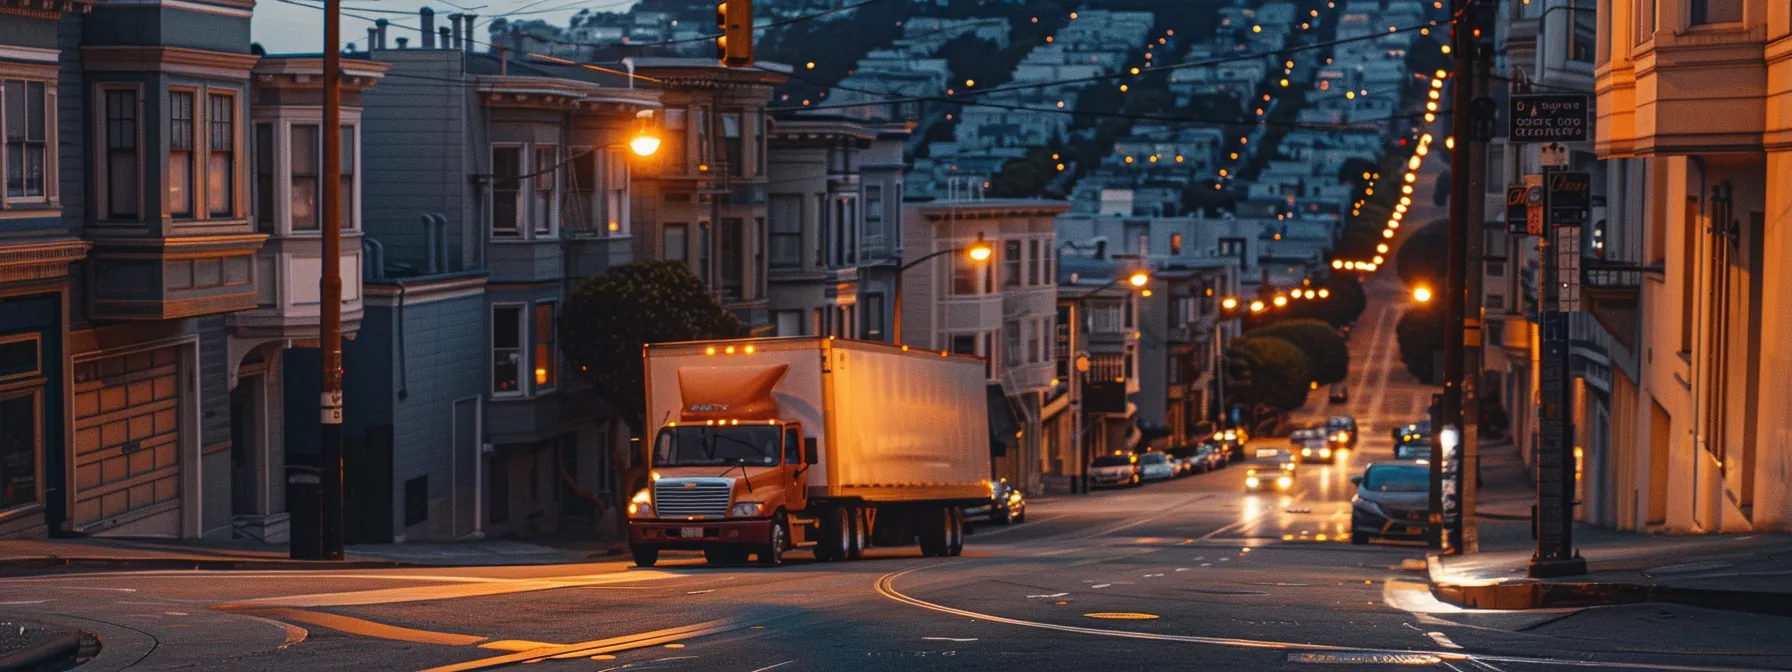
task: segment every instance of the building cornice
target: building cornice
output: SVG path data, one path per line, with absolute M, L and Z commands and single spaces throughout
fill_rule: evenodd
M 253 55 L 176 47 L 154 46 L 87 46 L 82 48 L 84 67 L 88 72 L 136 72 L 155 71 L 196 76 L 247 79 L 261 57 Z
M 22 242 L 10 242 L 0 243 L 0 283 L 51 279 L 67 277 L 68 264 L 84 259 L 91 244 L 87 241 L 75 238 L 54 238 Z

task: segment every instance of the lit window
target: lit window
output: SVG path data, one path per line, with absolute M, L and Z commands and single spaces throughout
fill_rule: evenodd
M 557 358 L 555 342 L 555 304 L 551 302 L 535 304 L 533 344 L 533 380 L 537 391 L 552 389 L 555 385 L 557 370 Z
M 194 95 L 189 92 L 174 91 L 169 93 L 169 152 L 167 186 L 167 211 L 175 217 L 191 217 L 194 213 L 193 195 L 194 147 Z M 13 190 L 9 176 L 9 193 Z

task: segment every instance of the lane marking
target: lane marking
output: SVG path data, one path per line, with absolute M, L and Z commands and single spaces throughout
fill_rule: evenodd
M 1153 620 L 1161 618 L 1157 615 L 1147 613 L 1129 612 L 1094 612 L 1084 614 L 1085 617 L 1098 619 L 1115 620 Z
M 1385 655 L 1394 656 L 1427 655 L 1450 661 L 1488 661 L 1536 665 L 1637 670 L 1661 670 L 1671 672 L 1771 672 L 1763 668 L 1716 667 L 1542 658 L 1356 647 L 1308 643 L 1192 635 L 1179 635 L 1066 625 L 1018 619 L 950 607 L 912 597 L 894 588 L 895 580 L 914 572 L 949 566 L 941 562 L 881 575 L 873 587 L 877 593 L 896 602 L 939 613 L 996 623 L 1078 634 L 1142 640 L 1228 646 L 1240 648 Z
M 921 640 L 932 641 L 944 641 L 961 643 L 978 641 L 978 638 L 963 638 L 941 637 L 922 637 Z
M 516 652 L 555 647 L 562 645 L 526 640 L 498 640 L 479 644 L 479 648 L 493 650 Z
M 255 615 L 294 621 L 327 628 L 349 634 L 406 642 L 458 646 L 463 646 L 486 641 L 488 637 L 431 631 L 389 625 L 343 615 L 289 608 L 272 608 L 252 611 L 250 615 Z
M 270 607 L 295 607 L 304 608 L 371 605 L 475 597 L 559 589 L 599 586 L 615 583 L 661 580 L 683 575 L 654 571 L 641 571 L 583 577 L 559 577 L 501 582 L 473 582 L 438 585 L 262 598 L 212 607 L 219 610 L 252 609 Z
M 791 663 L 795 660 L 788 660 L 783 662 L 753 670 L 752 672 L 766 672 Z
M 737 629 L 746 625 L 736 619 L 726 618 L 679 627 L 548 648 L 541 648 L 432 668 L 424 672 L 451 672 L 492 668 L 536 660 L 585 657 L 670 643 L 680 640 Z
M 1453 642 L 1445 633 L 1433 631 L 1424 633 L 1438 645 L 1451 649 L 1462 649 L 1463 647 Z
M 1028 595 L 1028 599 L 1039 598 L 1056 598 L 1069 595 L 1069 593 L 1063 592 L 1058 593 L 1035 595 Z

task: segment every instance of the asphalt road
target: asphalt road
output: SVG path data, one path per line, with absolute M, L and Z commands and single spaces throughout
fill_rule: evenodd
M 913 549 L 881 549 L 854 563 L 813 563 L 801 552 L 783 569 L 708 568 L 693 555 L 674 555 L 649 571 L 614 562 L 557 566 L 325 572 L 155 572 L 53 575 L 0 581 L 0 614 L 72 625 L 101 634 L 105 648 L 85 669 L 304 670 L 483 669 L 534 662 L 534 669 L 783 671 L 980 670 L 1301 670 L 1349 664 L 1348 670 L 1763 669 L 1792 667 L 1792 620 L 1657 605 L 1542 612 L 1466 611 L 1438 603 L 1425 591 L 1418 546 L 1348 544 L 1349 476 L 1370 460 L 1390 458 L 1388 428 L 1414 419 L 1431 393 L 1403 373 L 1392 338 L 1403 291 L 1386 278 L 1371 284 L 1371 306 L 1353 338 L 1352 402 L 1328 408 L 1316 393 L 1312 416 L 1346 412 L 1358 416 L 1363 444 L 1339 466 L 1307 465 L 1287 494 L 1246 494 L 1242 467 L 1131 489 L 1035 501 L 1024 525 L 978 528 L 960 558 L 924 559 Z

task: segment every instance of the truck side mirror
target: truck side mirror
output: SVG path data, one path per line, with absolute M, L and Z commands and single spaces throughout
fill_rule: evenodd
M 819 459 L 817 448 L 817 440 L 813 437 L 804 437 L 804 449 L 805 463 L 809 465 L 814 465 L 818 463 Z
M 1362 475 L 1356 475 L 1350 477 L 1349 481 L 1354 485 L 1360 486 L 1363 479 Z

